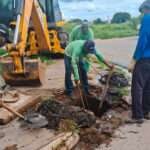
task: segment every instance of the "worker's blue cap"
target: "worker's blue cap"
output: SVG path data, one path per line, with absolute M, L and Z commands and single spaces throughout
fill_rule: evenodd
M 85 49 L 87 53 L 94 54 L 96 53 L 96 50 L 94 41 L 90 40 L 89 40 L 87 41 L 86 41 L 84 45 L 84 49 Z
M 150 11 L 150 0 L 145 0 L 147 1 L 144 1 L 141 5 L 139 9 L 139 10 L 142 14 L 144 9 L 149 9 Z
M 81 24 L 83 26 L 89 26 L 89 24 L 88 20 L 83 20 Z

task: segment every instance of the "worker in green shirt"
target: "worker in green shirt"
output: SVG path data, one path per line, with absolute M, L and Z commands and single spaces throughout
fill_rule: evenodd
M 87 20 L 84 20 L 81 25 L 79 25 L 74 28 L 73 29 L 71 33 L 70 34 L 70 42 L 77 40 L 94 40 L 94 34 L 92 30 L 89 26 L 89 24 Z
M 81 81 L 83 88 L 85 94 L 87 95 L 91 94 L 89 92 L 88 80 L 87 73 L 89 69 L 89 63 L 90 63 L 88 58 L 89 54 L 92 54 L 96 56 L 99 62 L 102 62 L 112 69 L 113 67 L 113 65 L 109 64 L 103 57 L 100 53 L 100 52 L 96 50 L 94 41 L 90 40 L 77 40 L 72 42 L 66 47 L 65 52 L 64 60 L 65 66 L 65 91 L 68 96 L 72 97 L 73 88 L 73 84 L 71 78 L 72 72 L 74 76 L 75 83 L 77 86 L 80 85 L 80 81 Z

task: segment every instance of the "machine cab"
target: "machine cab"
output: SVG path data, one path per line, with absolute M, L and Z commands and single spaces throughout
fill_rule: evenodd
M 9 23 L 13 20 L 14 12 L 15 1 L 13 0 L 1 0 L 0 3 L 0 24 L 9 25 Z
M 15 20 L 16 18 L 16 14 L 19 3 L 18 0 L 1 0 L 0 3 L 0 24 L 2 24 L 9 25 L 11 21 Z M 61 21 L 62 21 L 62 16 L 59 5 L 58 0 L 38 0 L 42 9 L 44 12 L 46 14 L 48 23 L 55 23 Z
M 53 23 L 57 22 L 62 21 L 62 16 L 58 1 L 59 0 L 38 0 L 40 4 L 42 9 L 46 15 L 47 16 L 47 20 L 49 23 Z

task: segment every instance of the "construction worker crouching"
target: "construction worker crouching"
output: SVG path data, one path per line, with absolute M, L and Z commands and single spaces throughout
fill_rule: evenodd
M 135 52 L 133 58 L 133 62 L 129 69 L 131 72 L 133 69 L 132 89 L 131 91 L 132 97 L 132 119 L 133 123 L 143 123 L 144 119 L 148 119 L 150 120 L 150 77 L 150 1 L 148 0 L 142 4 L 140 8 L 140 12 L 144 13 L 143 20 L 142 18 L 141 26 L 139 34 L 139 38 Z
M 79 25 L 73 28 L 72 32 L 70 34 L 70 42 L 77 40 L 93 40 L 94 38 L 94 34 L 92 30 L 89 26 L 89 24 L 87 20 L 85 20 L 80 24 L 82 25 Z
M 100 52 L 96 50 L 94 41 L 88 40 L 87 41 L 83 40 L 77 40 L 72 42 L 66 47 L 65 52 L 64 60 L 65 66 L 65 84 L 66 94 L 71 97 L 72 97 L 73 89 L 73 85 L 71 77 L 71 76 L 73 72 L 75 82 L 77 86 L 81 83 L 80 82 L 82 83 L 83 90 L 86 95 L 90 94 L 89 92 L 88 79 L 87 74 L 89 67 L 89 62 L 88 58 L 87 58 L 89 54 L 92 54 L 96 56 L 99 62 L 102 62 L 112 69 L 113 67 L 113 65 L 109 64 L 103 57 L 100 53 Z

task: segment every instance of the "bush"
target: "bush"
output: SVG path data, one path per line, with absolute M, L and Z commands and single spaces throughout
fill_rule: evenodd
M 93 25 L 92 28 L 94 32 L 96 40 L 97 39 L 108 39 L 115 38 L 126 37 L 133 36 L 137 35 L 137 31 L 131 28 L 130 24 L 128 23 L 124 23 L 122 24 L 111 24 L 97 25 Z
M 130 20 L 131 20 L 131 15 L 128 13 L 124 12 L 120 12 L 115 14 L 114 15 L 111 21 L 113 23 L 124 23 Z
M 104 24 L 105 22 L 101 20 L 103 19 L 100 18 L 98 18 L 92 22 L 95 24 Z
M 138 27 L 141 21 L 142 16 L 140 15 L 139 17 L 135 17 L 130 20 L 130 25 L 132 29 L 137 30 L 138 30 Z
M 68 22 L 72 23 L 76 23 L 80 24 L 82 21 L 83 20 L 76 18 L 78 19 L 73 19 Z
M 64 30 L 68 33 L 70 33 L 75 26 L 79 24 L 77 23 L 73 23 L 69 21 L 70 22 L 66 22 L 64 26 Z
M 92 24 L 91 27 L 93 29 L 95 37 L 95 39 L 106 39 L 115 38 L 126 37 L 133 36 L 137 35 L 137 30 L 135 30 L 135 29 L 131 27 L 131 23 L 129 22 L 121 24 Z M 70 33 L 73 28 L 78 24 L 74 23 L 69 23 L 69 22 L 65 24 L 64 28 L 66 32 Z

